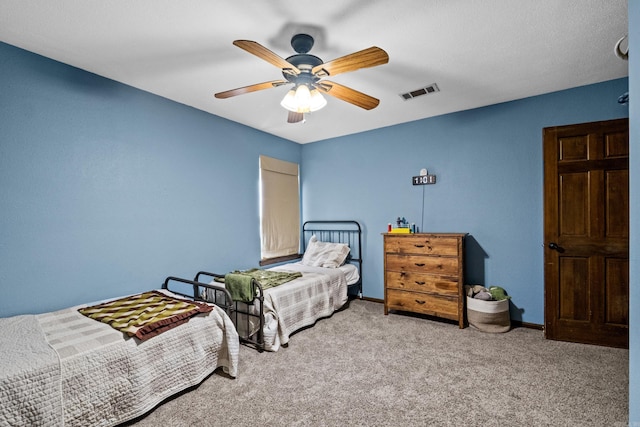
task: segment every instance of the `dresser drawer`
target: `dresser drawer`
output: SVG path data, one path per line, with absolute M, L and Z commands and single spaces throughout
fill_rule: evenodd
M 415 235 L 417 236 L 393 237 L 387 239 L 385 248 L 386 252 L 390 252 L 402 254 L 435 255 L 454 256 L 458 256 L 458 239 L 453 237 L 445 237 L 423 236 Z
M 386 287 L 401 290 L 423 292 L 429 292 L 447 295 L 458 296 L 459 290 L 459 286 L 458 281 L 428 274 L 409 272 L 386 271 Z
M 432 315 L 455 320 L 459 320 L 458 309 L 458 298 L 404 291 L 392 289 L 386 289 L 386 298 L 388 309 L 392 309 Z
M 437 256 L 429 257 L 413 255 L 400 255 L 387 253 L 386 256 L 386 270 L 401 272 L 410 272 L 425 273 L 443 275 L 458 275 L 458 258 L 448 257 L 439 257 Z

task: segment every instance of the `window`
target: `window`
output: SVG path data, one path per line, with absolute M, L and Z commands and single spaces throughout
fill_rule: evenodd
M 299 164 L 284 161 L 260 155 L 260 210 L 261 258 L 260 265 L 278 262 L 297 257 L 299 252 L 300 238 Z

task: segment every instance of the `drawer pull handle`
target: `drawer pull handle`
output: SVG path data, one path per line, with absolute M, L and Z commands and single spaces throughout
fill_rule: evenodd
M 426 282 L 422 281 L 415 281 L 416 284 L 421 285 L 425 285 Z
M 426 246 L 425 245 L 419 244 L 414 244 L 414 246 L 418 248 L 422 248 Z
M 425 266 L 425 264 L 423 263 L 415 263 L 416 266 L 421 267 Z
M 415 301 L 416 303 L 421 304 L 421 305 L 426 303 L 426 301 L 416 300 Z

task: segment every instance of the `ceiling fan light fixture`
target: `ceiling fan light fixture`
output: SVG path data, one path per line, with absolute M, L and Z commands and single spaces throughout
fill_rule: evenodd
M 318 90 L 314 88 L 310 91 L 311 96 L 310 103 L 310 111 L 312 112 L 317 111 L 319 110 L 327 105 L 327 101 L 326 100 Z
M 292 89 L 287 92 L 287 93 L 281 102 L 281 106 L 286 109 L 293 112 L 297 112 L 297 104 L 295 98 L 295 91 L 296 90 Z
M 310 90 L 308 84 L 299 84 L 297 87 L 287 92 L 287 93 L 281 102 L 281 106 L 290 111 L 298 113 L 307 113 L 316 111 L 324 107 L 327 103 L 326 99 L 320 94 L 318 90 L 314 88 Z
M 311 94 L 309 88 L 306 84 L 302 84 L 297 87 L 295 94 L 295 100 L 297 107 L 297 112 L 302 113 L 307 113 L 311 111 L 310 107 L 311 99 Z

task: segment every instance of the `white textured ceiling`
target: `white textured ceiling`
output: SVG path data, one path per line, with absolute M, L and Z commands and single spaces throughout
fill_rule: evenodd
M 311 142 L 627 76 L 627 63 L 614 56 L 614 43 L 627 33 L 627 0 L 401 0 L 397 1 L 347 0 L 336 1 L 282 0 L 176 0 L 0 0 L 0 40 L 97 74 L 298 143 Z M 255 40 L 284 58 L 294 53 L 288 41 L 300 28 L 316 36 L 316 46 L 309 52 L 327 61 L 376 45 L 389 52 L 389 64 L 334 76 L 332 80 L 380 99 L 380 105 L 370 112 L 329 96 L 326 108 L 307 116 L 305 123 L 286 124 L 287 111 L 278 105 L 289 86 L 260 91 L 226 99 L 213 98 L 216 92 L 282 78 L 280 69 L 232 45 L 234 39 Z M 398 94 L 423 87 L 436 82 L 441 91 L 405 102 Z

